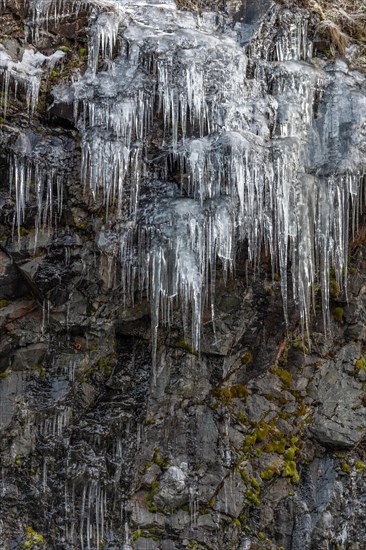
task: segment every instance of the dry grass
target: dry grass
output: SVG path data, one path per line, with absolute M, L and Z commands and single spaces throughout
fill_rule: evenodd
M 366 5 L 363 0 L 336 0 L 332 1 L 328 0 L 298 0 L 298 5 L 307 9 L 319 16 L 320 22 L 316 30 L 320 35 L 329 40 L 334 49 L 343 55 L 345 51 L 347 43 L 354 43 L 360 45 L 366 45 Z
M 337 51 L 342 55 L 344 55 L 346 51 L 346 47 L 349 39 L 348 35 L 344 33 L 336 23 L 330 20 L 324 20 L 317 26 L 316 31 L 318 35 L 323 37 L 330 42 L 333 48 Z

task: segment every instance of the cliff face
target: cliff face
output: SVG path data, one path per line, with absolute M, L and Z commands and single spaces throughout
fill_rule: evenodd
M 365 77 L 353 64 L 362 61 L 360 49 L 350 45 L 341 59 L 320 15 L 306 9 L 250 0 L 203 7 L 200 12 L 178 10 L 174 2 L 39 2 L 8 1 L 1 7 L 0 220 L 0 405 L 1 455 L 0 547 L 6 549 L 30 548 L 108 550 L 239 549 L 354 549 L 366 547 L 365 510 L 365 473 L 366 397 L 364 231 L 359 229 L 364 201 Z

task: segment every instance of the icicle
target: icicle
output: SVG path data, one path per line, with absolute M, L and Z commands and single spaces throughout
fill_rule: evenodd
M 14 226 L 17 230 L 18 240 L 21 236 L 20 228 L 25 219 L 26 208 L 30 204 L 36 207 L 35 227 L 36 231 L 34 247 L 36 246 L 39 229 L 53 226 L 55 215 L 60 216 L 62 212 L 62 190 L 63 182 L 69 168 L 67 164 L 67 155 L 64 151 L 61 142 L 57 145 L 53 139 L 52 144 L 54 158 L 44 156 L 45 141 L 41 141 L 39 136 L 29 133 L 20 133 L 10 152 L 10 193 L 15 195 L 16 206 L 13 219 Z
M 101 55 L 103 60 L 112 60 L 114 48 L 115 48 L 117 38 L 118 28 L 122 20 L 122 12 L 112 12 L 108 13 L 102 13 L 98 15 L 96 21 L 90 30 L 90 37 L 88 51 L 88 63 L 93 72 L 96 74 L 99 56 Z

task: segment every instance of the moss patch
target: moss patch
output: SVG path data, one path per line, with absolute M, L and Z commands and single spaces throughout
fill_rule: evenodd
M 190 345 L 185 341 L 184 336 L 182 336 L 177 340 L 176 347 L 178 348 L 187 351 L 191 354 L 197 356 L 198 354 L 197 350 L 196 350 Z
M 342 322 L 344 313 L 344 309 L 341 307 L 337 307 L 332 310 L 332 312 L 333 318 L 338 322 Z
M 272 372 L 277 375 L 280 379 L 282 383 L 283 388 L 287 390 L 291 388 L 292 382 L 292 376 L 290 372 L 284 369 L 279 367 L 275 367 Z

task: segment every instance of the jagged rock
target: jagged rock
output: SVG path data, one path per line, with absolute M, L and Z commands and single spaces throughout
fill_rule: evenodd
M 364 75 L 352 66 L 356 46 L 350 45 L 342 60 L 327 51 L 335 45 L 319 34 L 320 15 L 300 7 L 252 0 L 195 6 L 172 1 L 134 3 L 94 0 L 82 3 L 7 0 L 1 5 L 0 94 L 0 424 L 1 499 L 0 548 L 6 550 L 41 546 L 46 550 L 80 548 L 87 550 L 217 550 L 365 548 L 365 467 L 364 463 L 366 358 L 364 354 L 366 310 L 363 220 L 366 95 Z M 348 252 L 349 228 L 362 227 Z M 344 286 L 349 262 L 348 293 Z
M 224 481 L 216 500 L 215 509 L 225 514 L 235 518 L 239 516 L 244 504 L 244 489 L 241 477 L 237 472 L 232 473 Z
M 315 401 L 319 403 L 315 410 L 314 419 L 310 429 L 313 434 L 322 444 L 342 448 L 353 448 L 366 434 L 366 421 L 363 414 L 364 407 L 361 401 L 363 393 L 362 384 L 355 379 L 349 370 L 355 371 L 355 363 L 362 353 L 358 345 L 350 344 L 342 349 L 335 361 L 331 360 L 324 363 L 317 373 L 312 384 L 313 388 L 311 394 Z
M 11 367 L 13 371 L 25 371 L 30 369 L 34 365 L 44 362 L 45 356 L 48 350 L 48 345 L 45 343 L 38 343 L 21 348 L 16 351 L 13 356 L 11 362 Z
M 187 483 L 187 464 L 183 463 L 179 466 L 173 466 L 169 467 L 161 479 L 158 492 L 154 499 L 158 505 L 165 509 L 172 510 L 186 503 L 189 495 Z

